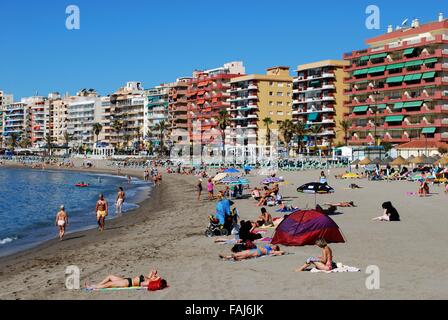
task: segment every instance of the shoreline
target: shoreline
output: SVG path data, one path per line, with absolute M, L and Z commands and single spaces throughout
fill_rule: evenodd
M 116 170 L 111 169 L 93 168 L 89 169 L 79 168 L 70 168 L 54 166 L 47 166 L 45 169 L 33 168 L 19 164 L 9 164 L 7 163 L 3 165 L 4 168 L 37 170 L 52 171 L 75 172 L 89 174 L 96 174 L 100 175 L 103 174 L 118 177 L 129 175 L 134 178 L 143 181 L 140 176 L 138 176 L 137 172 L 132 172 L 129 170 L 122 170 L 122 175 L 117 174 Z M 0 256 L 0 269 L 2 266 L 2 261 L 7 260 L 23 253 L 31 252 L 35 250 L 39 250 L 40 247 L 46 247 L 48 242 L 59 241 L 56 233 L 53 239 L 42 240 L 30 245 L 26 245 L 24 248 L 16 250 L 9 250 L 13 252 Z M 137 210 L 144 206 L 147 201 L 151 199 L 156 188 L 153 185 L 149 193 L 135 194 L 135 202 L 131 202 L 139 207 L 131 209 L 128 211 L 123 213 L 123 215 L 119 217 L 113 217 L 107 220 L 107 225 L 111 225 L 111 222 L 122 218 L 128 215 L 132 215 Z M 66 234 L 65 239 L 74 235 L 85 232 L 96 230 L 96 226 L 86 226 L 74 231 L 69 230 Z

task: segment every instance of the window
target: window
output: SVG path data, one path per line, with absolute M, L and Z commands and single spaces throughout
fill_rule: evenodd
M 269 101 L 269 106 L 273 106 L 273 101 Z
M 284 87 L 284 83 L 280 82 L 278 83 L 278 87 Z
M 283 102 L 281 101 L 277 101 L 277 106 L 283 106 Z
M 270 83 L 269 81 L 269 86 L 271 86 L 271 88 L 274 84 L 275 83 L 271 81 Z
M 284 115 L 284 112 L 282 111 L 277 111 L 277 115 L 282 116 Z
M 277 92 L 277 96 L 282 97 L 283 96 L 283 92 Z
M 287 94 L 288 97 L 291 97 L 291 93 L 289 91 Z
M 269 96 L 273 96 L 273 92 L 269 92 Z
M 291 102 L 288 102 L 287 105 L 288 107 L 291 106 Z
M 269 114 L 272 115 L 275 113 L 272 111 L 270 111 Z

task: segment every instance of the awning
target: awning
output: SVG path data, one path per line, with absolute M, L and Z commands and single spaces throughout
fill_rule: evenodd
M 387 108 L 387 104 L 380 104 L 378 105 L 371 105 L 372 108 L 376 108 L 375 107 L 379 110 L 382 110 Z
M 367 111 L 369 107 L 367 106 L 358 106 L 353 109 L 353 113 L 356 113 L 367 112 Z
M 420 74 L 417 74 L 407 75 L 404 77 L 404 81 L 409 81 L 420 80 L 422 76 L 421 72 Z
M 422 133 L 423 134 L 434 134 L 436 132 L 436 128 L 434 127 L 426 127 L 428 128 L 423 128 Z
M 404 76 L 395 76 L 397 77 L 393 77 L 387 78 L 386 83 L 394 83 L 403 82 Z
M 424 73 L 422 76 L 422 79 L 430 79 L 435 77 L 436 72 L 427 72 L 428 73 Z
M 405 64 L 405 67 L 409 67 L 422 65 L 424 62 L 424 60 L 417 60 L 413 61 L 407 62 Z
M 432 58 L 431 59 L 427 59 L 423 62 L 426 64 L 435 63 L 437 63 L 438 59 L 437 61 L 437 58 Z
M 410 55 L 414 53 L 415 49 L 416 48 L 409 48 L 405 50 L 403 54 L 406 55 Z
M 360 61 L 366 61 L 370 60 L 370 56 L 364 56 L 360 58 Z
M 383 58 L 387 57 L 388 54 L 386 53 L 379 53 L 381 54 L 377 54 L 370 56 L 370 59 L 374 59 Z
M 388 70 L 403 68 L 405 64 L 403 63 L 398 63 L 396 64 L 389 65 L 385 68 Z
M 319 114 L 317 113 L 312 113 L 308 115 L 308 121 L 316 121 Z
M 422 107 L 421 106 L 423 105 L 423 101 L 415 101 L 411 102 L 408 102 L 404 103 L 403 108 Z
M 369 70 L 370 69 L 361 69 L 359 70 L 355 70 L 353 73 L 354 76 L 367 74 Z
M 403 102 L 398 102 L 400 103 L 395 103 L 394 107 L 393 108 L 394 110 L 398 109 L 402 109 L 404 104 Z
M 401 115 L 399 116 L 390 116 L 386 117 L 385 122 L 402 122 L 404 118 L 405 117 Z
M 313 81 L 309 81 L 311 82 L 309 83 L 311 86 L 320 85 L 320 80 L 311 80 Z
M 368 69 L 368 72 L 369 74 L 372 73 L 384 72 L 386 68 L 386 66 L 378 66 L 380 67 L 375 67 Z

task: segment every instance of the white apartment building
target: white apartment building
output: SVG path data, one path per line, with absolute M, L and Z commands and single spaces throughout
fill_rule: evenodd
M 144 125 L 143 130 L 144 136 L 146 141 L 152 141 L 153 145 L 156 146 L 160 145 L 160 131 L 156 129 L 157 125 L 164 121 L 167 131 L 170 126 L 169 121 L 169 97 L 170 87 L 167 85 L 162 85 L 150 89 L 146 91 L 145 97 L 144 110 Z M 167 132 L 164 133 L 166 136 Z

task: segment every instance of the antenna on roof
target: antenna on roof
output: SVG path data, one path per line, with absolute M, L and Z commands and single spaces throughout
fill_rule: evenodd
M 406 26 L 409 20 L 407 17 L 402 23 L 401 25 L 402 27 Z

